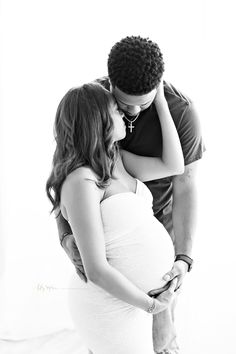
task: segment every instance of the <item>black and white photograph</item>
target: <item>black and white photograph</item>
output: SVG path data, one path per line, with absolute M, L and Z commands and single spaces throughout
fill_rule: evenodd
M 191 0 L 102 1 L 57 0 L 0 0 L 0 102 L 0 354 L 235 354 L 236 290 L 234 272 L 236 268 L 235 255 L 236 244 L 235 219 L 235 179 L 236 129 L 234 103 L 236 71 L 234 1 Z

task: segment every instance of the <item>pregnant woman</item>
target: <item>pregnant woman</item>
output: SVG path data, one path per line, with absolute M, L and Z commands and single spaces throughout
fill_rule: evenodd
M 53 210 L 60 212 L 70 225 L 78 248 L 80 252 L 87 280 L 85 284 L 75 272 L 70 285 L 74 290 L 69 292 L 69 301 L 72 317 L 77 328 L 84 341 L 94 354 L 153 354 L 152 335 L 152 314 L 158 313 L 166 309 L 174 298 L 175 283 L 155 299 L 146 294 L 152 289 L 162 287 L 167 283 L 162 280 L 163 275 L 171 269 L 174 261 L 174 249 L 169 235 L 160 222 L 153 216 L 152 205 L 152 196 L 148 188 L 142 182 L 182 173 L 184 168 L 182 152 L 178 136 L 164 96 L 162 81 L 155 91 L 155 104 L 161 124 L 163 144 L 162 158 L 138 156 L 126 151 L 119 150 L 117 142 L 125 137 L 126 130 L 122 115 L 112 94 L 97 83 L 86 84 L 78 88 L 71 89 L 60 102 L 56 115 L 55 126 L 56 149 L 54 154 L 52 171 L 47 183 L 47 194 L 53 205 Z

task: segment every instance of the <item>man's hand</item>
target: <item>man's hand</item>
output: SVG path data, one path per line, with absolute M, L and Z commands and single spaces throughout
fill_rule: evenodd
M 154 311 L 153 314 L 156 314 L 161 312 L 167 309 L 171 304 L 176 297 L 177 293 L 175 290 L 177 285 L 177 278 L 174 278 L 172 282 L 169 284 L 168 285 L 168 289 L 164 291 L 156 297 L 155 296 L 156 307 L 155 313 Z
M 56 219 L 58 231 L 60 242 L 65 251 L 74 265 L 76 269 L 77 273 L 80 277 L 80 278 L 86 282 L 87 282 L 87 278 L 86 278 L 84 269 L 82 263 L 79 251 L 75 242 L 70 225 L 69 224 L 65 218 L 63 217 L 61 212 L 57 209 L 55 213 L 56 215 Z
M 184 278 L 188 270 L 188 264 L 185 262 L 181 260 L 179 260 L 175 262 L 170 272 L 166 273 L 164 277 L 163 278 L 164 280 L 172 282 L 174 278 L 175 279 L 177 276 L 177 281 L 176 290 L 180 288 L 182 284 Z
M 62 242 L 62 246 L 67 254 L 74 265 L 76 269 L 76 271 L 79 276 L 83 281 L 87 282 L 87 280 L 83 266 L 80 254 L 76 244 L 74 238 L 72 234 L 70 234 L 65 236 Z
M 180 260 L 175 262 L 170 272 L 166 273 L 163 278 L 165 280 L 169 282 L 163 287 L 158 289 L 152 289 L 152 290 L 148 292 L 148 295 L 152 297 L 156 297 L 158 296 L 169 288 L 170 284 L 177 282 L 176 283 L 175 291 L 179 289 L 181 286 L 188 269 L 188 265 L 183 261 Z

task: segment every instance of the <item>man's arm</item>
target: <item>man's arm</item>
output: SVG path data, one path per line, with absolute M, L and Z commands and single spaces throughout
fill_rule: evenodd
M 175 249 L 175 254 L 183 254 L 191 257 L 191 255 L 195 231 L 197 202 L 196 189 L 196 175 L 198 162 L 196 161 L 186 166 L 183 174 L 173 178 L 173 208 L 172 213 L 174 233 L 174 237 L 173 241 Z M 170 272 L 166 273 L 163 279 L 167 281 L 172 281 L 175 277 L 179 277 L 176 289 L 180 287 L 188 270 L 188 266 L 186 262 L 179 260 L 174 262 L 174 264 Z M 156 296 L 159 292 L 158 290 L 154 289 L 148 293 L 151 296 Z
M 175 238 L 174 240 L 175 254 L 183 254 L 191 256 L 194 236 L 195 232 L 196 224 L 197 194 L 196 179 L 197 167 L 198 162 L 196 161 L 186 166 L 183 174 L 173 178 L 173 209 L 172 213 L 174 232 Z
M 56 218 L 57 225 L 60 242 L 63 248 L 63 244 L 66 236 L 68 235 L 72 235 L 72 231 L 68 222 L 64 218 L 61 213 L 60 211 L 59 214 Z M 58 210 L 56 213 L 57 216 L 58 212 Z
M 198 161 L 196 161 L 184 167 L 185 171 L 183 175 L 173 177 L 173 208 L 172 213 L 174 233 L 174 239 L 175 255 L 182 254 L 189 256 L 191 256 L 196 224 L 197 198 L 196 177 Z M 178 280 L 177 288 L 180 287 L 188 269 L 187 263 L 181 260 L 179 260 L 174 263 L 172 270 L 164 276 L 164 280 L 171 280 L 177 276 Z
M 76 269 L 76 271 L 80 278 L 86 282 L 87 282 L 87 280 L 83 266 L 80 254 L 76 244 L 69 224 L 62 215 L 60 212 L 59 214 L 56 218 L 57 225 L 60 242 L 63 248 L 72 262 Z

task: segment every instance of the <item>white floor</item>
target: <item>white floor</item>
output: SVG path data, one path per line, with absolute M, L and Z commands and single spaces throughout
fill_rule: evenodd
M 66 330 L 57 332 L 50 335 L 42 336 L 25 340 L 0 340 L 0 353 L 3 354 L 88 354 L 88 350 L 84 347 L 80 339 L 75 331 L 71 330 Z

